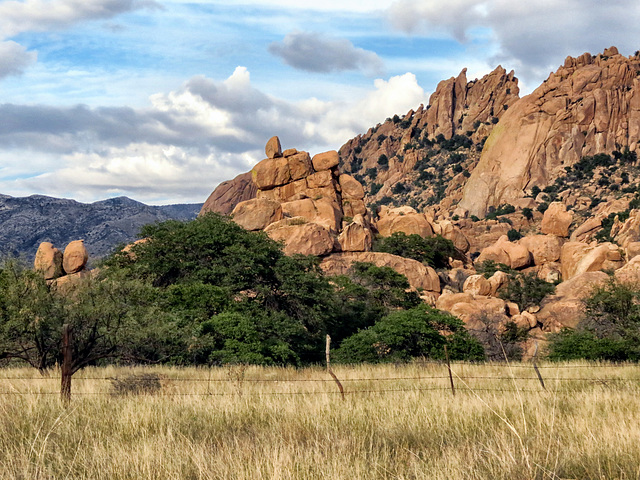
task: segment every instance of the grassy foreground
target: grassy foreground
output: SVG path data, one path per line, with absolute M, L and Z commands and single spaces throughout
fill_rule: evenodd
M 454 365 L 456 396 L 450 392 L 446 366 L 418 363 L 404 366 L 336 367 L 336 375 L 343 381 L 347 395 L 343 402 L 329 376 L 321 369 L 218 368 L 214 369 L 87 369 L 74 376 L 72 403 L 65 408 L 55 393 L 59 378 L 28 380 L 39 376 L 32 369 L 0 369 L 0 479 L 507 479 L 640 479 L 640 367 L 606 365 L 546 364 L 541 370 L 548 390 L 543 391 L 531 366 Z M 136 371 L 161 375 L 161 388 L 156 394 L 114 395 L 110 377 L 125 378 Z M 569 378 L 608 378 L 604 381 L 565 380 Z

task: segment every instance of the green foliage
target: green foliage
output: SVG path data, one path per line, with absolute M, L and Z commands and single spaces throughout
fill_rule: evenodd
M 425 305 L 421 305 L 412 309 L 390 313 L 371 327 L 360 331 L 342 342 L 340 348 L 335 351 L 334 358 L 338 361 L 347 363 L 366 362 L 374 363 L 383 362 L 406 361 L 419 357 L 440 359 L 444 357 L 444 345 L 448 344 L 451 357 L 457 360 L 478 360 L 483 358 L 483 350 L 480 344 L 467 333 L 461 321 L 450 314 L 433 309 Z M 447 332 L 446 336 L 440 332 Z
M 510 214 L 515 212 L 515 207 L 510 204 L 503 204 L 496 209 L 490 208 L 490 212 L 484 217 L 487 219 L 491 219 L 495 220 L 500 216 Z
M 528 220 L 532 220 L 534 216 L 532 208 L 526 207 L 522 209 L 522 216 Z
M 541 191 L 541 189 L 536 185 L 534 185 L 531 189 L 531 195 L 533 198 L 537 197 L 537 196 Z
M 375 183 L 371 183 L 370 189 L 370 193 L 371 195 L 375 195 L 379 192 L 383 185 L 384 184 Z
M 505 264 L 501 263 L 497 263 L 492 260 L 488 260 L 480 264 L 476 265 L 476 269 L 477 273 L 482 274 L 487 278 L 490 278 L 494 273 L 498 271 L 502 271 L 509 274 L 515 274 L 515 270 L 511 269 L 511 267 Z
M 547 202 L 542 202 L 537 206 L 537 210 L 541 213 L 543 213 L 548 209 L 549 205 Z
M 440 133 L 436 139 L 436 141 L 441 147 L 446 150 L 453 151 L 459 148 L 470 148 L 474 145 L 472 141 L 469 137 L 462 135 L 455 135 L 450 139 L 445 139 Z
M 511 273 L 507 286 L 500 291 L 500 297 L 507 301 L 513 302 L 517 304 L 522 312 L 529 307 L 539 305 L 544 297 L 555 293 L 555 286 L 551 283 L 545 281 L 539 278 L 533 273 Z
M 371 180 L 375 180 L 377 176 L 377 169 L 373 168 L 368 168 L 365 172 L 365 176 L 370 178 Z
M 449 257 L 456 257 L 457 252 L 453 242 L 439 235 L 432 237 L 424 238 L 416 234 L 407 235 L 403 232 L 395 232 L 390 236 L 379 239 L 374 246 L 374 250 L 394 254 L 419 261 L 435 268 L 447 268 L 449 261 Z
M 564 360 L 580 358 L 616 361 L 640 361 L 640 291 L 636 285 L 623 284 L 612 280 L 606 284 L 594 289 L 589 296 L 584 299 L 585 314 L 575 330 L 564 330 L 552 337 L 550 345 L 550 358 L 556 360 Z
M 406 186 L 403 182 L 397 182 L 392 188 L 392 193 L 397 194 L 402 194 L 406 193 L 410 191 L 410 187 Z
M 513 229 L 510 229 L 507 233 L 507 234 L 509 241 L 513 242 L 519 240 L 521 237 L 522 239 L 522 234 L 517 230 Z
M 377 163 L 380 167 L 384 169 L 388 168 L 389 161 L 387 156 L 385 154 L 381 154 L 378 159 L 377 162 Z

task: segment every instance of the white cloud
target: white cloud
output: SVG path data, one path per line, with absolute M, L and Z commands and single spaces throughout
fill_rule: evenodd
M 143 201 L 167 203 L 204 200 L 217 184 L 247 170 L 264 156 L 264 143 L 273 135 L 279 135 L 285 148 L 293 147 L 314 153 L 339 147 L 349 139 L 395 113 L 404 112 L 426 102 L 426 96 L 413 74 L 375 80 L 373 88 L 362 91 L 360 96 L 350 101 L 343 100 L 323 101 L 313 98 L 298 102 L 291 102 L 270 96 L 255 88 L 246 69 L 240 66 L 225 81 L 215 81 L 202 76 L 191 78 L 180 90 L 153 96 L 149 107 L 143 109 L 119 108 L 56 107 L 0 105 L 0 148 L 0 192 L 17 195 L 29 192 L 72 197 L 84 201 L 92 201 L 114 194 L 124 194 Z M 33 159 L 28 163 L 10 162 L 11 156 Z M 39 166 L 31 171 L 31 164 Z
M 28 0 L 22 1 L 11 0 L 0 3 L 0 35 L 5 38 L 27 31 L 36 31 L 62 29 L 82 21 L 101 19 L 109 19 L 122 13 L 142 8 L 159 8 L 158 4 L 152 0 Z
M 331 38 L 319 33 L 294 31 L 286 35 L 282 42 L 275 42 L 269 45 L 269 51 L 273 54 L 282 58 L 285 63 L 295 68 L 308 71 L 324 73 L 337 72 L 349 70 L 360 70 L 368 74 L 377 75 L 383 70 L 383 64 L 380 58 L 373 52 L 355 47 L 348 39 Z
M 22 74 L 27 67 L 36 62 L 37 57 L 37 53 L 28 51 L 25 47 L 12 41 L 6 41 L 4 42 L 0 42 L 0 78 L 1 78 L 11 75 L 17 75 Z
M 511 0 L 451 0 L 447 2 L 436 0 L 397 0 L 387 12 L 393 24 L 398 28 L 409 33 L 419 32 L 430 35 L 436 32 L 447 32 L 459 41 L 465 41 L 474 36 L 474 28 L 489 28 L 499 51 L 492 59 L 493 63 L 506 62 L 516 68 L 517 74 L 539 82 L 562 62 L 567 55 L 577 56 L 586 51 L 597 53 L 612 45 L 616 45 L 622 52 L 631 53 L 637 49 L 637 26 L 640 22 L 640 3 L 634 0 L 617 0 L 606 2 L 599 0 L 547 0 L 543 2 L 515 2 Z

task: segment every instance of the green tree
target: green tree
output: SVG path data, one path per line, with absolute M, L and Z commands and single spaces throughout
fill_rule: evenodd
M 574 330 L 566 329 L 555 335 L 551 338 L 549 358 L 556 360 L 564 360 L 582 358 L 595 360 L 600 359 L 614 361 L 640 361 L 640 291 L 637 286 L 617 282 L 613 280 L 606 284 L 596 288 L 584 299 L 585 311 L 583 318 Z
M 437 358 L 444 358 L 444 344 L 450 345 L 451 355 L 456 359 L 478 360 L 483 358 L 483 350 L 480 344 L 466 332 L 462 322 L 451 315 L 421 304 L 412 309 L 390 313 L 374 325 L 357 333 L 343 341 L 334 354 L 337 361 L 349 363 L 362 362 L 375 363 L 379 362 L 406 361 L 416 357 Z
M 458 254 L 453 242 L 439 235 L 432 237 L 422 237 L 416 234 L 407 235 L 403 232 L 395 232 L 390 236 L 379 239 L 374 246 L 374 250 L 394 254 L 419 261 L 435 268 L 445 268 L 448 266 L 450 257 L 456 257 Z

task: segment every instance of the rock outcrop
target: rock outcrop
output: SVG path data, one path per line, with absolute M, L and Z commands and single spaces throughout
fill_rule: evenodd
M 84 277 L 82 274 L 87 273 L 86 266 L 88 261 L 89 255 L 83 240 L 76 240 L 70 242 L 66 247 L 63 253 L 49 242 L 42 242 L 37 250 L 34 262 L 34 269 L 42 274 L 45 280 L 50 284 L 55 284 L 75 281 L 72 279 Z
M 278 138 L 273 136 L 265 149 L 268 157 L 255 165 L 251 173 L 251 179 L 256 188 L 256 198 L 237 203 L 232 213 L 232 219 L 248 230 L 264 230 L 271 238 L 284 243 L 284 251 L 288 254 L 298 253 L 321 256 L 334 252 L 367 251 L 371 249 L 373 237 L 366 207 L 363 200 L 365 195 L 361 184 L 352 176 L 340 173 L 338 168 L 339 156 L 336 151 L 324 152 L 311 157 L 309 153 L 295 149 L 282 150 Z
M 225 181 L 218 185 L 205 202 L 200 211 L 200 215 L 210 212 L 218 213 L 224 215 L 229 215 L 238 203 L 255 198 L 257 191 L 257 187 L 253 182 L 251 176 L 251 171 L 237 176 L 233 180 Z
M 37 250 L 34 262 L 34 266 L 35 270 L 41 272 L 45 280 L 51 280 L 59 277 L 64 274 L 62 265 L 63 261 L 63 254 L 49 242 L 42 242 Z
M 466 184 L 460 206 L 480 217 L 484 216 L 489 207 L 511 202 L 521 197 L 534 186 L 543 187 L 550 184 L 566 167 L 575 164 L 584 156 L 605 152 L 609 153 L 627 147 L 632 151 L 637 151 L 640 138 L 640 56 L 624 57 L 614 48 L 610 48 L 602 55 L 585 54 L 577 58 L 568 57 L 563 65 L 539 87 L 530 94 L 522 98 L 506 111 L 487 139 L 480 161 Z
M 410 259 L 387 253 L 377 252 L 351 252 L 347 253 L 334 253 L 324 258 L 321 264 L 322 269 L 327 273 L 331 275 L 337 275 L 346 274 L 354 262 L 366 262 L 371 263 L 379 267 L 389 267 L 406 276 L 411 286 L 416 289 L 421 289 L 428 292 L 440 293 L 440 281 L 438 276 L 434 269 L 415 260 Z
M 77 240 L 69 243 L 66 247 L 63 254 L 63 270 L 67 275 L 77 273 L 84 269 L 87 263 L 89 256 L 83 240 Z

